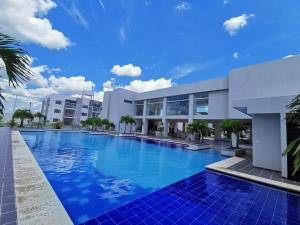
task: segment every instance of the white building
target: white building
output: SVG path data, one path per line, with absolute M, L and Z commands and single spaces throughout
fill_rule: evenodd
M 66 125 L 79 126 L 81 121 L 85 121 L 87 118 L 96 117 L 101 117 L 102 102 L 93 100 L 93 96 L 88 97 L 84 96 L 80 98 L 70 97 L 62 96 L 64 95 L 53 94 L 44 99 L 42 106 L 42 112 L 47 118 L 50 123 L 55 122 L 61 122 Z
M 105 92 L 103 102 L 102 117 L 108 119 L 116 124 L 116 129 L 123 129 L 122 124 L 119 124 L 120 117 L 124 115 L 132 115 L 137 121 L 136 129 L 141 131 L 144 134 L 151 134 L 158 120 L 164 124 L 163 136 L 166 136 L 175 130 L 179 132 L 183 130 L 185 125 L 197 119 L 203 119 L 213 123 L 216 131 L 216 139 L 219 135 L 219 121 L 226 118 L 243 119 L 252 121 L 253 163 L 254 166 L 265 168 L 278 171 L 282 171 L 282 175 L 286 177 L 288 173 L 287 168 L 287 158 L 280 156 L 287 145 L 287 126 L 285 118 L 287 111 L 287 105 L 294 96 L 300 93 L 300 56 L 278 60 L 256 65 L 235 69 L 230 71 L 227 77 L 168 88 L 148 92 L 138 93 L 123 89 L 117 89 L 113 91 Z

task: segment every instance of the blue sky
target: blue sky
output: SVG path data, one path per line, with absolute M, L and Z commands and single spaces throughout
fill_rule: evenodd
M 290 55 L 300 54 L 300 1 L 294 0 L 285 1 L 281 0 L 192 0 L 188 1 L 130 0 L 84 0 L 66 0 L 62 1 L 54 0 L 0 0 L 4 5 L 0 11 L 4 14 L 6 9 L 13 9 L 18 12 L 17 4 L 12 6 L 11 2 L 23 2 L 23 6 L 28 13 L 16 19 L 8 16 L 0 19 L 0 26 L 3 32 L 10 34 L 23 41 L 27 50 L 33 58 L 32 68 L 44 67 L 37 72 L 41 79 L 45 79 L 44 85 L 32 82 L 27 84 L 24 89 L 35 90 L 38 94 L 40 88 L 45 88 L 40 96 L 48 94 L 47 88 L 53 88 L 48 93 L 62 92 L 74 94 L 81 92 L 82 86 L 100 93 L 103 89 L 103 83 L 107 90 L 117 86 L 125 86 L 134 90 L 147 90 L 214 78 L 227 75 L 230 69 L 243 66 L 281 58 Z M 68 84 L 68 78 L 82 76 L 80 90 L 55 88 L 55 82 L 59 83 L 62 76 Z M 25 22 L 28 17 L 33 17 L 37 19 L 37 23 L 28 24 L 28 28 L 18 26 L 21 20 Z M 115 72 L 111 72 L 114 65 L 121 65 Z M 134 88 L 130 82 L 135 81 L 139 88 Z M 23 94 L 34 95 L 34 91 L 25 92 Z M 126 69 L 121 66 L 132 64 L 134 65 Z M 144 83 L 150 79 L 154 79 L 152 83 Z M 52 81 L 48 80 L 52 74 Z M 154 83 L 162 78 L 161 82 Z M 141 72 L 135 70 L 140 68 Z

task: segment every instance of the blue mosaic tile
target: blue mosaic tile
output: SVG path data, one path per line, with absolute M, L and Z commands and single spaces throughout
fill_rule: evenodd
M 271 225 L 300 225 L 300 195 L 235 178 L 208 171 L 204 171 L 139 199 L 131 202 L 85 223 L 85 225 L 100 224 L 147 224 L 151 225 L 156 224 L 184 224 L 215 225 L 226 224 L 235 225 L 237 224 L 262 225 L 266 224 Z

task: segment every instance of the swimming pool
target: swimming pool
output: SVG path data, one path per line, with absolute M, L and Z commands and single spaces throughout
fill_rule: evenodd
M 22 132 L 22 135 L 30 148 L 43 171 L 75 224 L 81 223 L 148 194 L 204 170 L 206 165 L 224 159 L 218 151 L 212 150 L 199 151 L 197 152 L 184 149 L 182 145 L 169 144 L 136 138 L 115 137 L 104 135 L 91 135 L 87 133 L 73 132 L 63 132 L 47 131 L 45 132 Z

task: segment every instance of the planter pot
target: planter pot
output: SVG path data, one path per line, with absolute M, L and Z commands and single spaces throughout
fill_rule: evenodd
M 232 133 L 231 136 L 231 143 L 233 148 L 237 148 L 237 143 L 238 145 L 237 140 L 237 135 L 234 133 Z
M 195 142 L 196 139 L 194 134 L 189 134 L 188 139 L 190 142 Z

